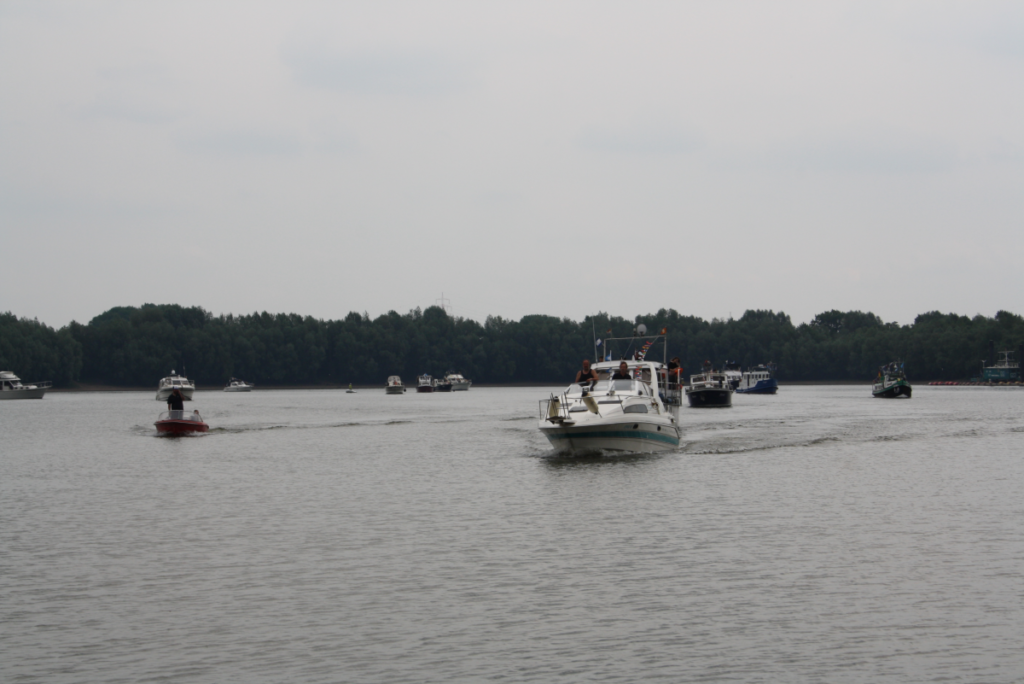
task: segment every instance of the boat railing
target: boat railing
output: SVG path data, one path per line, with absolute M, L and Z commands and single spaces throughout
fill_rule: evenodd
M 182 410 L 163 411 L 157 420 L 181 420 L 188 421 L 203 422 L 201 417 L 198 411 L 189 412 Z
M 682 406 L 683 388 L 684 386 L 680 384 L 671 383 L 666 386 L 665 390 L 662 394 L 662 401 L 669 406 Z
M 48 389 L 52 387 L 52 381 L 35 381 L 33 382 L 27 382 L 22 384 L 22 389 Z
M 540 419 L 557 423 L 570 420 L 571 407 L 576 404 L 576 400 L 584 396 L 592 396 L 588 393 L 571 397 L 568 391 L 564 391 L 557 395 L 552 393 L 548 399 L 539 400 L 539 415 Z

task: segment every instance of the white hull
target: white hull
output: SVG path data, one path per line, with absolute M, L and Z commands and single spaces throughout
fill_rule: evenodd
M 555 449 L 573 451 L 601 451 L 605 450 L 641 453 L 654 453 L 674 450 L 678 448 L 681 435 L 679 429 L 666 418 L 652 420 L 646 415 L 643 420 L 632 420 L 633 416 L 626 415 L 625 420 L 603 421 L 599 424 L 595 421 L 574 425 L 541 425 L 540 430 Z
M 0 391 L 0 400 L 27 399 L 42 399 L 47 389 L 43 388 L 35 388 L 33 389 L 19 389 Z
M 470 387 L 472 383 L 470 380 L 468 380 L 461 382 L 452 382 L 451 387 L 451 391 L 467 391 Z
M 386 389 L 386 394 L 402 394 L 405 392 L 405 388 L 402 386 L 387 386 Z
M 166 402 L 174 388 L 159 389 L 156 395 L 156 400 Z M 195 390 L 191 387 L 180 387 L 181 392 L 183 399 L 187 401 L 192 400 L 193 394 Z
M 246 385 L 244 386 L 228 386 L 224 388 L 224 392 L 249 392 L 252 390 L 252 386 Z

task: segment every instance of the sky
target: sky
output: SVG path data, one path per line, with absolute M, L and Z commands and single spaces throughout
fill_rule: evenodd
M 355 311 L 373 316 L 446 302 L 454 315 L 477 319 L 544 314 L 579 319 L 599 311 L 631 318 L 663 308 L 708 318 L 740 317 L 747 308 L 785 311 L 799 324 L 828 309 L 869 311 L 904 324 L 927 310 L 991 316 L 1001 309 L 1022 313 L 1020 277 L 1024 241 L 1024 5 L 1018 2 L 481 2 L 6 2 L 0 3 L 0 246 L 3 256 L 0 309 L 59 327 L 118 306 L 171 302 L 221 313 L 286 312 L 330 319 Z

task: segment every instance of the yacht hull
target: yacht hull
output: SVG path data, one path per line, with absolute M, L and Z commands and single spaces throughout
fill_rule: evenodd
M 651 453 L 676 450 L 680 442 L 678 429 L 668 424 L 637 422 L 624 422 L 598 425 L 568 425 L 560 424 L 542 425 L 540 429 L 555 450 L 566 451 L 619 451 L 639 453 Z
M 188 420 L 159 420 L 155 424 L 158 433 L 174 435 L 208 432 L 209 426 L 204 422 Z
M 736 393 L 745 394 L 775 394 L 779 388 L 776 380 L 773 378 L 768 380 L 759 380 L 753 387 L 743 387 L 736 389 Z
M 417 393 L 432 393 L 435 391 L 433 386 L 428 386 L 422 385 L 417 387 Z
M 0 400 L 27 399 L 42 399 L 46 391 L 46 388 L 34 388 L 32 389 L 19 389 L 0 391 Z
M 731 407 L 733 390 L 722 388 L 704 388 L 687 392 L 687 397 L 690 407 L 695 408 Z
M 252 386 L 230 386 L 224 388 L 224 392 L 249 392 L 252 390 Z
M 873 389 L 873 396 L 877 398 L 898 398 L 902 397 L 911 398 L 912 394 L 912 387 L 908 384 L 896 384 L 883 389 Z
M 386 394 L 395 395 L 399 395 L 405 393 L 405 388 L 402 386 L 387 386 L 386 389 Z
M 451 391 L 468 391 L 471 385 L 471 381 L 467 381 L 463 382 L 453 382 L 451 385 Z

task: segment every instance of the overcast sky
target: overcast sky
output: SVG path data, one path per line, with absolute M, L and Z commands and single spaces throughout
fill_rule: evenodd
M 832 308 L 869 310 L 904 324 L 926 310 L 991 315 L 1001 308 L 1021 313 L 1024 206 L 1024 4 L 1017 2 L 603 2 L 50 3 L 0 2 L 0 308 L 56 327 L 90 318 L 114 306 L 152 302 L 202 306 L 213 313 L 291 312 L 323 318 L 431 306 L 445 293 L 455 314 L 482 321 L 487 314 L 516 318 L 533 312 L 579 319 L 598 310 L 629 317 L 667 307 L 706 318 L 738 316 L 747 308 L 784 310 L 798 323 Z

